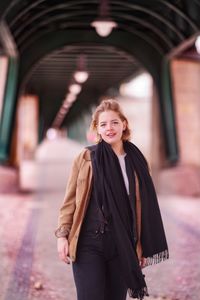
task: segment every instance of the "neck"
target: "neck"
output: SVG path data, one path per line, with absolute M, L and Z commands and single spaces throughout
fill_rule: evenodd
M 121 155 L 125 153 L 123 146 L 123 142 L 121 141 L 115 144 L 112 144 L 111 146 L 113 151 L 114 151 L 116 155 Z

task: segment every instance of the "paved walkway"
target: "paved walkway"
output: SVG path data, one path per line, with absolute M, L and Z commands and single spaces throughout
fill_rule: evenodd
M 0 289 L 0 300 L 75 300 L 76 296 L 71 269 L 71 265 L 67 265 L 59 261 L 56 249 L 56 240 L 53 233 L 56 227 L 58 210 L 63 198 L 66 181 L 72 157 L 80 150 L 80 146 L 74 143 L 61 140 L 57 142 L 46 142 L 38 151 L 36 164 L 31 166 L 29 162 L 23 164 L 21 181 L 27 191 L 32 186 L 38 192 L 15 194 L 0 194 L 0 218 L 1 222 L 0 231 L 0 254 L 1 258 L 0 271 L 1 284 Z M 160 196 L 160 204 L 168 240 L 170 249 L 170 260 L 154 266 L 146 268 L 145 273 L 151 296 L 146 299 L 200 300 L 200 226 L 199 212 L 200 208 L 200 199 Z

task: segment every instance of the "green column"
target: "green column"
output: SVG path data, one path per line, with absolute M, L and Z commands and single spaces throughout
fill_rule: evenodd
M 9 158 L 9 154 L 11 139 L 12 132 L 14 124 L 15 113 L 16 101 L 16 92 L 18 73 L 18 59 L 16 58 L 10 57 L 9 62 L 7 79 L 4 97 L 4 100 L 1 120 L 0 127 L 0 162 L 4 162 Z
M 170 61 L 166 59 L 163 60 L 161 75 L 161 101 L 161 114 L 163 118 L 162 122 L 163 122 L 164 126 L 165 138 L 166 152 L 167 158 L 170 163 L 175 163 L 177 162 L 179 157 L 178 148 L 176 129 L 175 120 L 174 109 L 172 91 L 171 77 L 170 66 Z

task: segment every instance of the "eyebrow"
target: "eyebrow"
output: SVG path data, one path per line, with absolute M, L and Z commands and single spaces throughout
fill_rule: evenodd
M 111 122 L 116 121 L 118 121 L 118 119 L 115 119 L 111 120 Z M 107 122 L 105 121 L 101 121 L 100 124 L 105 123 Z

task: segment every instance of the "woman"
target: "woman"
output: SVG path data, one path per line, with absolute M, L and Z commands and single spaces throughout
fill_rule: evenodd
M 65 198 L 60 210 L 58 227 L 55 233 L 58 238 L 57 246 L 60 259 L 69 264 L 71 257 L 74 278 L 77 291 L 78 300 L 126 300 L 127 290 L 130 297 L 141 299 L 148 294 L 147 287 L 141 269 L 150 264 L 157 263 L 168 258 L 168 249 L 154 186 L 148 169 L 148 165 L 143 155 L 137 147 L 129 141 L 130 133 L 128 122 L 116 100 L 105 100 L 97 107 L 92 119 L 91 128 L 96 131 L 98 138 L 98 143 L 83 150 L 74 161 L 72 169 L 67 186 Z

